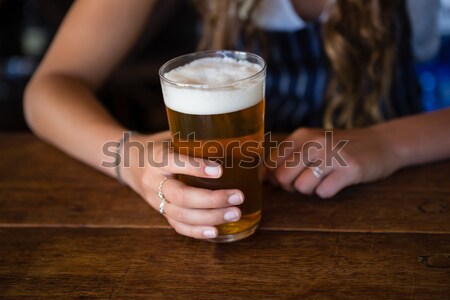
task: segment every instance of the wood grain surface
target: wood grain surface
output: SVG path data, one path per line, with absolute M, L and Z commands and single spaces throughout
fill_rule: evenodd
M 39 299 L 48 294 L 55 298 L 116 298 L 140 299 L 151 298 L 174 299 L 248 299 L 248 297 L 264 299 L 365 299 L 403 299 L 448 299 L 450 294 L 450 270 L 427 267 L 418 261 L 418 257 L 440 252 L 450 253 L 450 235 L 401 234 L 381 234 L 269 231 L 260 231 L 248 239 L 231 244 L 218 244 L 198 241 L 179 236 L 170 229 L 124 229 L 84 228 L 38 229 L 12 228 L 0 231 L 0 256 L 2 260 L 0 268 L 0 286 L 5 286 L 0 296 L 4 299 L 27 297 Z
M 168 227 L 167 222 L 130 189 L 119 185 L 116 181 L 88 167 L 29 135 L 8 135 L 2 134 L 0 138 L 0 218 L 0 226 L 47 226 L 138 227 Z M 417 232 L 450 233 L 450 161 L 446 161 L 402 170 L 387 179 L 373 183 L 347 188 L 332 199 L 324 200 L 314 196 L 305 196 L 297 193 L 291 194 L 266 184 L 264 188 L 264 214 L 261 228 L 273 229 L 366 232 Z
M 262 226 L 253 237 L 231 244 L 218 244 L 191 239 L 177 235 L 160 215 L 128 188 L 73 159 L 28 134 L 0 134 L 0 299 L 450 299 L 450 161 L 405 169 L 382 181 L 348 188 L 335 197 L 327 200 L 288 193 L 267 184 L 264 188 L 264 213 Z

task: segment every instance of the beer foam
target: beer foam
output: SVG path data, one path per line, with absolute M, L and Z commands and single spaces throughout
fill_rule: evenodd
M 170 71 L 164 74 L 165 78 L 178 84 L 185 85 L 194 85 L 191 87 L 182 87 L 164 83 L 162 87 L 165 102 L 166 106 L 173 110 L 184 113 L 197 115 L 216 114 L 222 114 L 241 110 L 253 106 L 263 99 L 264 87 L 264 81 L 262 76 L 252 79 L 240 82 L 239 81 L 250 77 L 261 71 L 262 67 L 259 65 L 244 61 L 239 61 L 229 57 L 221 58 L 215 57 L 213 58 L 205 58 L 199 59 Z M 211 85 L 215 87 L 206 87 Z

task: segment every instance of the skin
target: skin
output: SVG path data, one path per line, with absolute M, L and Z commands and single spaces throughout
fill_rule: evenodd
M 313 167 L 306 167 L 302 162 L 295 167 L 286 166 L 285 161 L 294 159 L 293 151 L 302 151 L 302 146 L 312 141 L 325 145 L 325 135 L 323 130 L 302 128 L 293 132 L 286 140 L 292 142 L 294 146 L 290 151 L 280 151 L 280 148 L 271 153 L 271 161 L 276 162 L 276 167 L 269 168 L 269 176 L 272 182 L 291 192 L 297 191 L 309 195 L 315 193 L 322 198 L 328 198 L 333 196 L 345 187 L 360 183 L 368 182 L 387 177 L 396 171 L 405 167 L 450 158 L 450 140 L 448 130 L 450 126 L 450 109 L 445 109 L 440 111 L 397 119 L 361 129 L 343 130 L 333 130 L 333 145 L 337 144 L 339 140 L 348 140 L 348 143 L 338 152 L 349 166 L 342 166 L 335 162 L 332 166 L 325 166 L 326 151 L 325 147 L 320 150 L 310 152 L 310 162 L 318 159 L 323 162 L 318 167 L 324 172 L 318 179 L 313 173 Z
M 328 0 L 317 0 L 313 1 L 295 0 L 291 0 L 292 5 L 294 9 L 301 18 L 306 21 L 311 21 L 315 20 L 319 17 L 323 10 Z
M 126 129 L 111 117 L 95 96 L 96 91 L 125 56 L 135 42 L 152 10 L 155 1 L 127 0 L 77 0 L 70 10 L 44 59 L 26 89 L 24 97 L 25 116 L 30 127 L 40 137 L 78 159 L 110 176 L 115 177 L 115 169 L 100 166 L 103 161 L 111 161 L 103 153 L 102 148 L 105 143 L 119 140 Z M 287 158 L 274 151 L 271 158 L 279 163 L 279 167 L 269 169 L 269 174 L 273 181 L 290 191 L 295 190 L 308 194 L 315 192 L 322 197 L 330 197 L 346 186 L 385 177 L 402 167 L 450 157 L 450 141 L 445 129 L 450 127 L 450 109 L 438 112 L 396 120 L 364 129 L 335 132 L 335 140 L 342 138 L 351 140 L 341 153 L 349 164 L 347 168 L 334 167 L 324 169 L 324 175 L 319 179 L 313 175 L 311 169 L 300 165 L 295 168 L 284 168 L 281 163 Z M 170 202 L 165 206 L 165 216 L 172 227 L 180 234 L 200 239 L 210 238 L 218 235 L 215 225 L 238 220 L 242 214 L 236 205 L 245 200 L 241 191 L 235 189 L 214 191 L 190 187 L 174 179 L 164 182 L 163 193 Z M 138 168 L 138 154 L 135 148 L 130 149 L 131 168 L 121 168 L 123 180 L 155 209 L 159 207 L 160 201 L 157 195 L 159 183 L 167 176 L 175 174 L 187 174 L 200 177 L 217 178 L 223 173 L 221 167 L 213 162 L 203 160 L 198 167 L 188 166 L 181 168 L 175 164 L 172 153 L 168 157 L 168 166 L 160 168 L 149 166 Z M 162 159 L 163 142 L 170 139 L 169 131 L 151 135 L 135 134 L 132 141 L 140 141 L 147 147 L 147 141 L 153 141 L 153 149 L 145 148 L 146 155 L 151 155 L 156 162 Z M 323 131 L 302 128 L 292 133 L 289 137 L 299 149 L 307 140 L 323 141 Z M 305 10 L 304 16 L 309 16 L 314 9 Z M 187 157 L 181 156 L 182 160 L 188 161 Z M 317 157 L 325 155 L 319 151 Z

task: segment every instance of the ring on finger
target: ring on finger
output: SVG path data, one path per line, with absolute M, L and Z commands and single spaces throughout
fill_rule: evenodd
M 169 179 L 172 179 L 172 177 L 168 176 L 164 178 L 164 179 L 160 181 L 157 195 L 160 200 L 159 211 L 161 215 L 164 215 L 165 213 L 165 204 L 168 203 L 168 202 L 164 195 L 162 190 L 163 188 L 164 183 Z
M 312 171 L 313 175 L 317 178 L 319 179 L 323 176 L 324 170 L 323 170 L 319 167 L 317 166 L 313 168 Z

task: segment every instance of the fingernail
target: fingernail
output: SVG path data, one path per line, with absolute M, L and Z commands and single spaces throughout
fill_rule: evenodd
M 217 177 L 220 175 L 221 171 L 220 167 L 214 166 L 206 166 L 205 168 L 205 172 L 208 176 Z
M 209 230 L 204 230 L 203 233 L 204 236 L 208 238 L 215 238 L 216 236 L 216 232 L 213 230 L 207 229 Z
M 226 212 L 224 215 L 224 219 L 227 221 L 235 221 L 239 220 L 240 216 L 238 212 L 234 210 L 233 210 Z
M 238 193 L 237 193 L 230 195 L 228 198 L 228 203 L 232 205 L 237 205 L 242 204 L 244 199 L 243 198 L 242 194 Z

